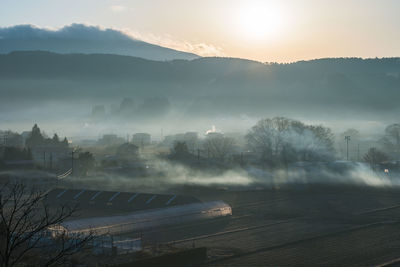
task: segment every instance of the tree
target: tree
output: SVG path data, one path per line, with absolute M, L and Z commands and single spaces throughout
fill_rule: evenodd
M 179 157 L 184 157 L 188 155 L 189 153 L 188 148 L 186 142 L 182 142 L 178 141 L 174 144 L 173 155 Z
M 198 138 L 198 134 L 195 132 L 186 132 L 183 136 L 183 140 L 179 140 L 185 142 L 187 146 L 189 151 L 195 151 L 196 148 L 198 148 L 199 139 Z
M 31 132 L 26 141 L 26 146 L 30 148 L 41 145 L 44 143 L 44 138 L 39 127 L 38 127 L 36 123 L 33 127 Z
M 94 168 L 95 163 L 95 159 L 92 153 L 88 152 L 82 152 L 84 153 L 79 153 L 78 159 L 79 165 L 79 169 L 84 176 L 86 176 L 88 172 L 89 171 Z
M 246 136 L 247 142 L 249 147 L 252 151 L 260 154 L 262 162 L 270 166 L 285 165 L 295 161 L 303 160 L 312 161 L 318 161 L 332 159 L 333 151 L 333 135 L 330 129 L 319 125 L 306 125 L 299 121 L 294 120 L 282 117 L 276 117 L 272 119 L 262 119 L 254 126 L 250 130 Z
M 23 183 L 17 182 L 12 183 L 7 183 L 0 188 L 0 267 L 7 267 L 29 263 L 30 266 L 44 266 L 57 265 L 67 260 L 67 257 L 75 253 L 84 247 L 93 237 L 92 232 L 84 236 L 75 236 L 72 243 L 66 232 L 59 232 L 56 238 L 52 238 L 49 234 L 49 228 L 55 225 L 59 225 L 75 213 L 76 207 L 61 206 L 58 208 L 50 208 L 45 201 L 46 193 L 27 188 Z M 42 255 L 36 260 L 33 256 L 38 254 Z
M 210 157 L 215 158 L 221 160 L 225 160 L 227 155 L 233 151 L 234 139 L 229 137 L 226 137 L 221 134 L 209 134 L 206 139 L 203 146 L 204 146 L 204 150 L 206 150 Z
M 373 165 L 381 163 L 388 160 L 389 158 L 385 153 L 381 151 L 374 147 L 372 149 L 371 147 L 365 155 L 364 154 L 363 160 L 371 165 Z
M 52 139 L 53 143 L 58 145 L 60 142 L 58 135 L 55 133 Z
M 385 134 L 381 141 L 386 150 L 390 153 L 392 157 L 398 158 L 400 155 L 400 124 L 391 124 L 385 128 Z
M 269 164 L 273 164 L 276 160 L 276 158 L 280 153 L 282 142 L 282 138 L 281 133 L 285 130 L 287 130 L 291 121 L 285 118 L 279 117 L 271 119 L 266 119 L 260 120 L 255 126 L 254 125 L 246 136 L 246 137 L 249 148 L 254 152 L 258 152 L 261 156 L 261 160 Z
M 306 125 L 306 133 L 309 131 L 310 136 L 309 137 L 308 142 L 305 147 L 305 151 L 308 153 L 306 157 L 303 158 L 303 160 L 315 161 L 318 160 L 328 160 L 333 158 L 334 150 L 334 135 L 330 128 L 325 127 L 321 125 Z
M 66 137 L 65 137 L 62 142 L 62 144 L 64 147 L 68 147 L 69 145 L 69 143 Z
M 116 154 L 119 158 L 131 160 L 133 159 L 137 159 L 139 155 L 139 150 L 138 146 L 135 145 L 130 143 L 125 143 L 117 147 Z
M 41 146 L 58 146 L 67 148 L 68 146 L 68 141 L 65 137 L 63 141 L 60 141 L 59 136 L 55 133 L 52 138 L 48 138 L 46 134 L 40 130 L 36 123 L 32 128 L 31 132 L 25 142 L 26 147 L 33 149 L 36 147 Z
M 13 132 L 9 130 L 5 131 L 0 131 L 0 144 L 1 144 L 7 147 L 23 147 L 23 139 L 21 135 L 15 132 Z
M 30 160 L 32 159 L 32 155 L 30 150 L 28 149 L 22 149 L 14 147 L 5 147 L 4 150 L 4 154 L 3 159 L 7 161 L 22 160 Z

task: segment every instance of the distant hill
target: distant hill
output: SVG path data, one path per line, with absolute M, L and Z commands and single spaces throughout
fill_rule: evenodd
M 46 52 L 14 52 L 6 55 L 0 55 L 0 104 L 18 103 L 18 101 L 31 102 L 36 104 L 54 101 L 72 103 L 79 101 L 94 104 L 120 101 L 125 97 L 140 99 L 159 96 L 168 98 L 172 106 L 179 108 L 179 113 L 185 116 L 248 115 L 262 116 L 281 115 L 309 118 L 337 117 L 342 118 L 346 116 L 366 118 L 398 118 L 400 109 L 398 102 L 400 98 L 400 58 L 374 59 L 344 58 L 303 61 L 290 64 L 265 64 L 247 60 L 227 58 L 202 58 L 191 60 L 176 60 L 168 62 L 153 61 L 135 57 L 97 54 L 57 54 Z
M 0 28 L 0 53 L 4 54 L 14 51 L 30 51 L 37 50 L 61 53 L 81 53 L 90 54 L 97 53 L 108 54 L 125 55 L 160 61 L 178 59 L 193 59 L 199 57 L 194 54 L 179 51 L 151 44 L 138 40 L 133 39 L 127 35 L 119 31 L 111 29 L 101 29 L 97 27 L 78 24 L 73 24 L 56 31 L 42 29 L 29 25 L 21 25 L 4 28 Z
M 125 56 L 106 54 L 59 54 L 41 51 L 21 51 L 19 52 L 12 52 L 6 55 L 0 55 L 0 77 L 6 78 L 9 77 L 51 79 L 57 78 L 70 79 L 76 79 L 76 78 L 88 80 L 96 79 L 107 80 L 126 80 L 154 82 L 157 81 L 201 81 L 206 82 L 210 79 L 222 78 L 233 73 L 255 68 L 266 69 L 265 65 L 258 62 L 240 59 L 228 58 L 201 58 L 190 61 L 186 60 L 175 60 L 166 62 L 162 61 L 154 61 L 136 57 Z

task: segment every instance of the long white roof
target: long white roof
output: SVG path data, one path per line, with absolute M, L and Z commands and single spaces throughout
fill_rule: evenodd
M 231 208 L 228 204 L 222 201 L 211 201 L 213 202 L 196 203 L 151 210 L 139 211 L 122 215 L 102 217 L 96 217 L 73 220 L 63 222 L 61 225 L 70 232 L 93 231 L 95 232 L 100 230 L 104 232 L 104 228 L 116 227 L 121 226 L 139 223 L 144 223 L 148 221 L 153 221 L 165 219 L 184 215 L 197 214 L 214 209 Z

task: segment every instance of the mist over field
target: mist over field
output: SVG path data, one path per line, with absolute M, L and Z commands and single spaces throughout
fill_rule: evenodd
M 368 164 L 362 163 L 346 164 L 342 163 L 330 164 L 322 164 L 315 166 L 294 166 L 289 169 L 276 169 L 272 171 L 264 170 L 253 166 L 245 169 L 236 169 L 215 171 L 205 170 L 194 170 L 182 164 L 169 162 L 162 160 L 157 160 L 151 167 L 158 175 L 142 177 L 132 177 L 128 175 L 97 172 L 94 176 L 84 177 L 69 177 L 65 179 L 59 179 L 56 174 L 44 171 L 0 171 L 0 178 L 22 180 L 36 187 L 40 184 L 39 180 L 46 179 L 46 183 L 61 186 L 66 186 L 70 188 L 86 188 L 92 190 L 108 190 L 125 192 L 136 191 L 139 187 L 142 192 L 165 193 L 172 192 L 187 187 L 196 187 L 216 190 L 255 190 L 288 188 L 297 187 L 301 190 L 310 186 L 317 185 L 352 186 L 387 188 L 398 188 L 400 183 L 396 177 L 375 172 Z M 395 175 L 400 175 L 396 171 Z

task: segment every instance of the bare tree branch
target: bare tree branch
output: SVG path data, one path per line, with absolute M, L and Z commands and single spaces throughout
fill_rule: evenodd
M 72 216 L 77 211 L 77 206 L 61 206 L 58 208 L 51 208 L 45 202 L 46 194 L 33 188 L 28 189 L 25 185 L 19 182 L 8 183 L 1 187 L 0 196 L 0 255 L 1 261 L 0 266 L 9 267 L 20 263 L 25 257 L 34 252 L 40 250 L 45 252 L 40 255 L 44 255 L 40 260 L 40 265 L 47 266 L 58 264 L 85 246 L 93 237 L 92 233 L 79 236 L 70 237 L 67 233 L 63 232 L 54 238 L 49 236 L 49 227 L 60 224 Z

